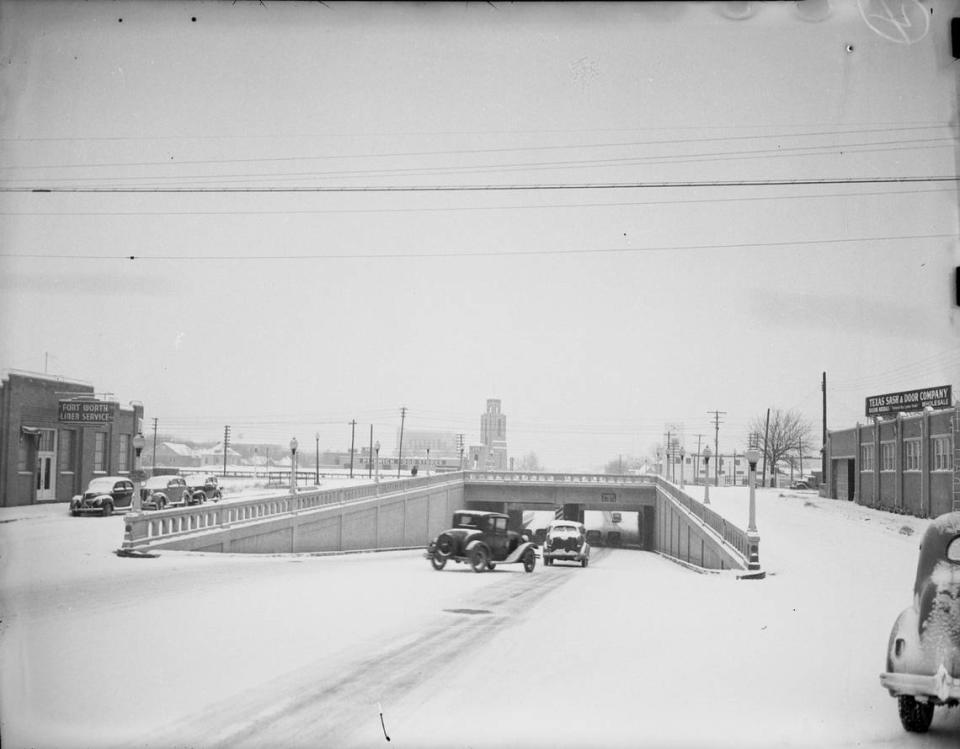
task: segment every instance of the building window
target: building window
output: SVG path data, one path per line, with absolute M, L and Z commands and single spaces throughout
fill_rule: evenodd
M 874 469 L 874 445 L 861 445 L 860 468 L 861 472 L 872 472 Z
M 18 472 L 28 472 L 28 455 L 30 438 L 25 435 L 21 434 L 19 440 L 17 468 Z
M 62 472 L 72 472 L 75 466 L 74 455 L 75 434 L 73 430 L 61 430 L 59 440 L 59 470 Z
M 118 472 L 125 472 L 129 470 L 130 435 L 120 434 L 119 439 Z
M 920 471 L 920 441 L 915 439 L 904 442 L 904 471 Z
M 932 469 L 935 471 L 948 471 L 952 470 L 952 461 L 950 439 L 947 435 L 942 437 L 936 437 L 932 439 L 933 447 L 932 454 L 933 462 Z
M 97 431 L 94 435 L 94 449 L 93 472 L 106 472 L 106 433 Z
M 892 442 L 881 443 L 881 471 L 895 471 L 895 444 Z

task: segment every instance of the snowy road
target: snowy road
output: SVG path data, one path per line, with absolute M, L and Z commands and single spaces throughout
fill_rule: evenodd
M 892 516 L 806 494 L 761 490 L 757 503 L 766 581 L 739 581 L 729 575 L 696 575 L 650 553 L 599 549 L 589 568 L 539 566 L 531 576 L 516 565 L 480 575 L 457 565 L 438 573 L 416 552 L 326 557 L 264 557 L 166 553 L 155 559 L 122 559 L 111 554 L 122 538 L 122 518 L 69 518 L 61 506 L 6 509 L 0 516 L 3 620 L 0 645 L 0 715 L 4 747 L 296 747 L 387 746 L 405 747 L 508 746 L 955 747 L 960 739 L 960 711 L 938 709 L 930 735 L 912 737 L 901 730 L 894 702 L 879 685 L 889 628 L 909 599 L 922 520 Z M 746 493 L 736 489 L 711 491 L 712 505 L 734 519 L 746 515 Z

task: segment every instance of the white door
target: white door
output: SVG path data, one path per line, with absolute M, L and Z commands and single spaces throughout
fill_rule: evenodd
M 40 429 L 38 437 L 36 480 L 36 501 L 51 501 L 56 499 L 56 489 L 55 476 L 56 458 L 55 443 L 56 431 L 52 429 Z

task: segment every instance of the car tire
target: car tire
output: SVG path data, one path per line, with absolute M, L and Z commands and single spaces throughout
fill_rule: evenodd
M 109 502 L 105 502 L 102 507 L 102 513 L 104 517 L 113 515 L 113 505 Z
M 494 563 L 489 563 L 488 561 L 487 568 L 490 572 L 491 571 L 495 570 L 496 566 Z
M 588 558 L 583 558 L 581 563 L 583 568 L 585 568 L 588 566 L 588 562 L 589 562 Z
M 536 557 L 532 549 L 531 549 L 524 553 L 523 560 L 523 564 L 525 572 L 530 573 L 534 571 L 536 564 Z
M 439 556 L 445 559 L 451 557 L 456 548 L 456 540 L 445 532 L 438 537 L 434 553 Z
M 438 571 L 443 570 L 447 562 L 447 558 L 434 553 L 430 558 L 431 564 L 434 569 Z
M 931 724 L 934 712 L 934 704 L 918 702 L 912 695 L 899 695 L 898 700 L 899 716 L 903 727 L 907 732 L 922 733 L 927 732 Z
M 474 571 L 478 573 L 484 572 L 486 570 L 489 559 L 489 553 L 484 545 L 478 545 L 473 550 L 471 554 L 471 565 Z
M 213 501 L 215 502 L 219 501 L 222 497 L 221 493 L 218 490 L 213 496 Z

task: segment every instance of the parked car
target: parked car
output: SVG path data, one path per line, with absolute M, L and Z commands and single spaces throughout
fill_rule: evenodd
M 557 561 L 564 561 L 579 562 L 583 568 L 588 566 L 591 547 L 587 540 L 588 534 L 583 524 L 575 521 L 561 520 L 555 520 L 548 526 L 543 549 L 543 557 L 545 566 L 551 566 Z
M 495 568 L 496 564 L 506 564 L 521 563 L 527 573 L 534 571 L 536 560 L 535 545 L 524 538 L 522 534 L 508 529 L 508 516 L 504 514 L 480 511 L 460 510 L 453 514 L 452 527 L 438 535 L 429 545 L 425 554 L 435 570 L 442 570 L 448 561 L 467 563 L 478 573 Z
M 150 477 L 141 487 L 141 503 L 142 509 L 148 509 L 161 510 L 169 507 L 187 505 L 191 500 L 191 493 L 184 479 L 180 476 L 166 475 Z
M 960 706 L 960 512 L 950 512 L 931 521 L 922 539 L 914 588 L 913 605 L 902 612 L 896 620 L 889 639 L 885 673 L 880 675 L 881 684 L 897 699 L 900 719 L 905 731 L 921 733 L 928 731 L 936 706 Z
M 215 501 L 219 501 L 222 497 L 221 491 L 217 477 L 211 474 L 193 474 L 183 477 L 191 494 L 191 503 L 200 503 L 209 499 Z
M 803 480 L 799 480 L 801 481 L 796 481 L 791 484 L 790 488 L 796 490 L 805 490 L 810 488 L 809 483 Z
M 73 497 L 70 503 L 70 512 L 74 517 L 83 514 L 100 514 L 106 516 L 111 515 L 115 509 L 129 509 L 132 505 L 134 489 L 133 483 L 127 478 L 114 476 L 103 476 L 92 479 L 83 493 Z

